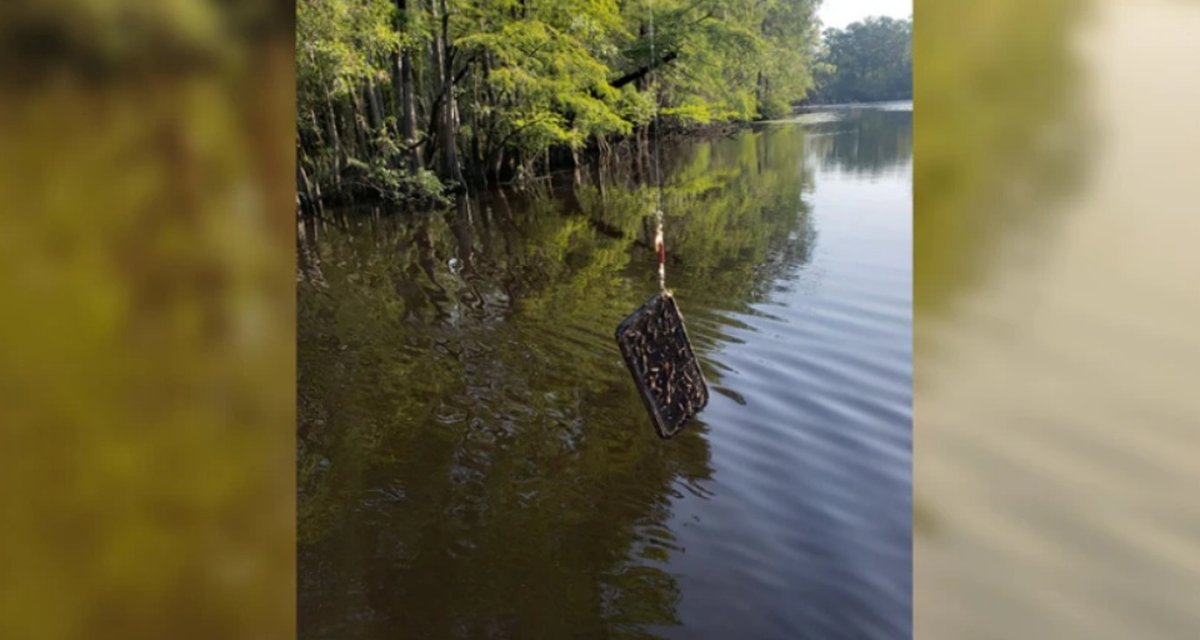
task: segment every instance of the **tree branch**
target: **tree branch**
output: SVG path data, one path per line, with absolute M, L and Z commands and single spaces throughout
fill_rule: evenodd
M 678 58 L 678 52 L 673 51 L 665 54 L 658 60 L 652 63 L 630 72 L 609 83 L 611 87 L 618 89 L 647 75 L 650 71 L 673 61 Z

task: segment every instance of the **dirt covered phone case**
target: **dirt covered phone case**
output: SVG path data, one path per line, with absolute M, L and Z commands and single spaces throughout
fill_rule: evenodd
M 709 396 L 705 380 L 689 340 L 682 316 L 672 295 L 668 292 L 661 292 L 654 296 L 622 322 L 616 330 L 616 339 L 628 367 L 659 436 L 668 439 L 680 431 L 689 419 L 706 406 Z

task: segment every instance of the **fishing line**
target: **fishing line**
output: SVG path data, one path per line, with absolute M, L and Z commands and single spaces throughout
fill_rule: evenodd
M 657 53 L 653 4 L 649 2 L 650 70 L 652 75 L 654 178 L 657 188 L 657 207 L 653 210 L 656 224 L 655 249 L 658 265 L 659 291 L 617 326 L 615 338 L 658 435 L 663 438 L 671 438 L 708 403 L 709 396 L 707 385 L 686 331 L 683 318 L 673 295 L 665 286 L 664 210 L 665 200 L 660 158 Z
M 653 90 L 651 96 L 653 103 L 653 121 L 652 142 L 655 180 L 657 188 L 657 206 L 654 211 L 656 230 L 654 246 L 658 263 L 658 279 L 660 292 L 666 292 L 665 278 L 664 195 L 663 181 L 661 171 L 659 129 L 660 129 L 658 100 L 659 94 L 659 74 L 657 66 L 655 25 L 654 18 L 654 5 L 653 0 L 647 4 L 649 16 L 650 70 L 652 77 Z

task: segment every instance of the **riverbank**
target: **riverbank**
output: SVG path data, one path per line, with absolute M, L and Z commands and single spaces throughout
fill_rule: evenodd
M 798 113 L 804 113 L 816 111 L 857 108 L 885 108 L 890 105 L 909 105 L 910 110 L 913 101 L 911 97 L 885 100 L 869 101 L 802 104 L 793 107 L 794 111 Z
M 654 113 L 693 121 L 734 120 L 783 115 L 813 87 L 811 54 L 819 39 L 814 15 L 802 5 L 771 0 L 738 11 L 717 11 L 704 5 L 649 7 L 636 3 L 583 3 L 565 10 L 554 2 L 473 7 L 446 2 L 359 2 L 299 0 L 296 11 L 296 138 L 298 207 L 303 211 L 335 202 L 385 201 L 403 205 L 433 201 L 464 191 L 529 180 L 565 167 L 579 167 L 590 153 L 604 154 L 621 139 L 633 138 L 636 146 L 645 146 Z
M 757 122 L 748 120 L 727 120 L 702 123 L 684 121 L 674 118 L 660 118 L 657 135 L 652 124 L 637 128 L 631 135 L 618 137 L 608 136 L 593 137 L 579 150 L 561 144 L 550 147 L 535 161 L 513 167 L 499 179 L 488 180 L 486 175 L 464 170 L 464 182 L 445 183 L 429 170 L 419 169 L 414 173 L 392 166 L 378 158 L 363 161 L 354 159 L 347 162 L 333 184 L 323 189 L 307 175 L 302 167 L 298 167 L 297 207 L 300 215 L 320 215 L 328 207 L 353 207 L 359 205 L 386 204 L 405 212 L 449 206 L 458 195 L 483 191 L 498 187 L 519 187 L 564 171 L 580 170 L 594 163 L 643 157 L 651 152 L 655 143 L 666 144 L 685 139 L 706 140 L 733 135 Z

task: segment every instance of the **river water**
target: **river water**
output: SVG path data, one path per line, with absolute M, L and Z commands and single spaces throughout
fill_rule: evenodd
M 911 622 L 911 396 L 912 208 L 911 103 L 831 109 L 713 139 L 671 143 L 663 149 L 668 283 L 679 303 L 712 391 L 709 407 L 674 440 L 657 439 L 612 338 L 615 326 L 657 289 L 647 216 L 655 202 L 645 159 L 629 158 L 513 192 L 493 192 L 461 201 L 446 211 L 398 215 L 379 210 L 333 212 L 329 221 L 302 227 L 298 292 L 298 550 L 300 632 L 304 638 L 653 637 L 706 638 L 894 638 L 908 635 Z

